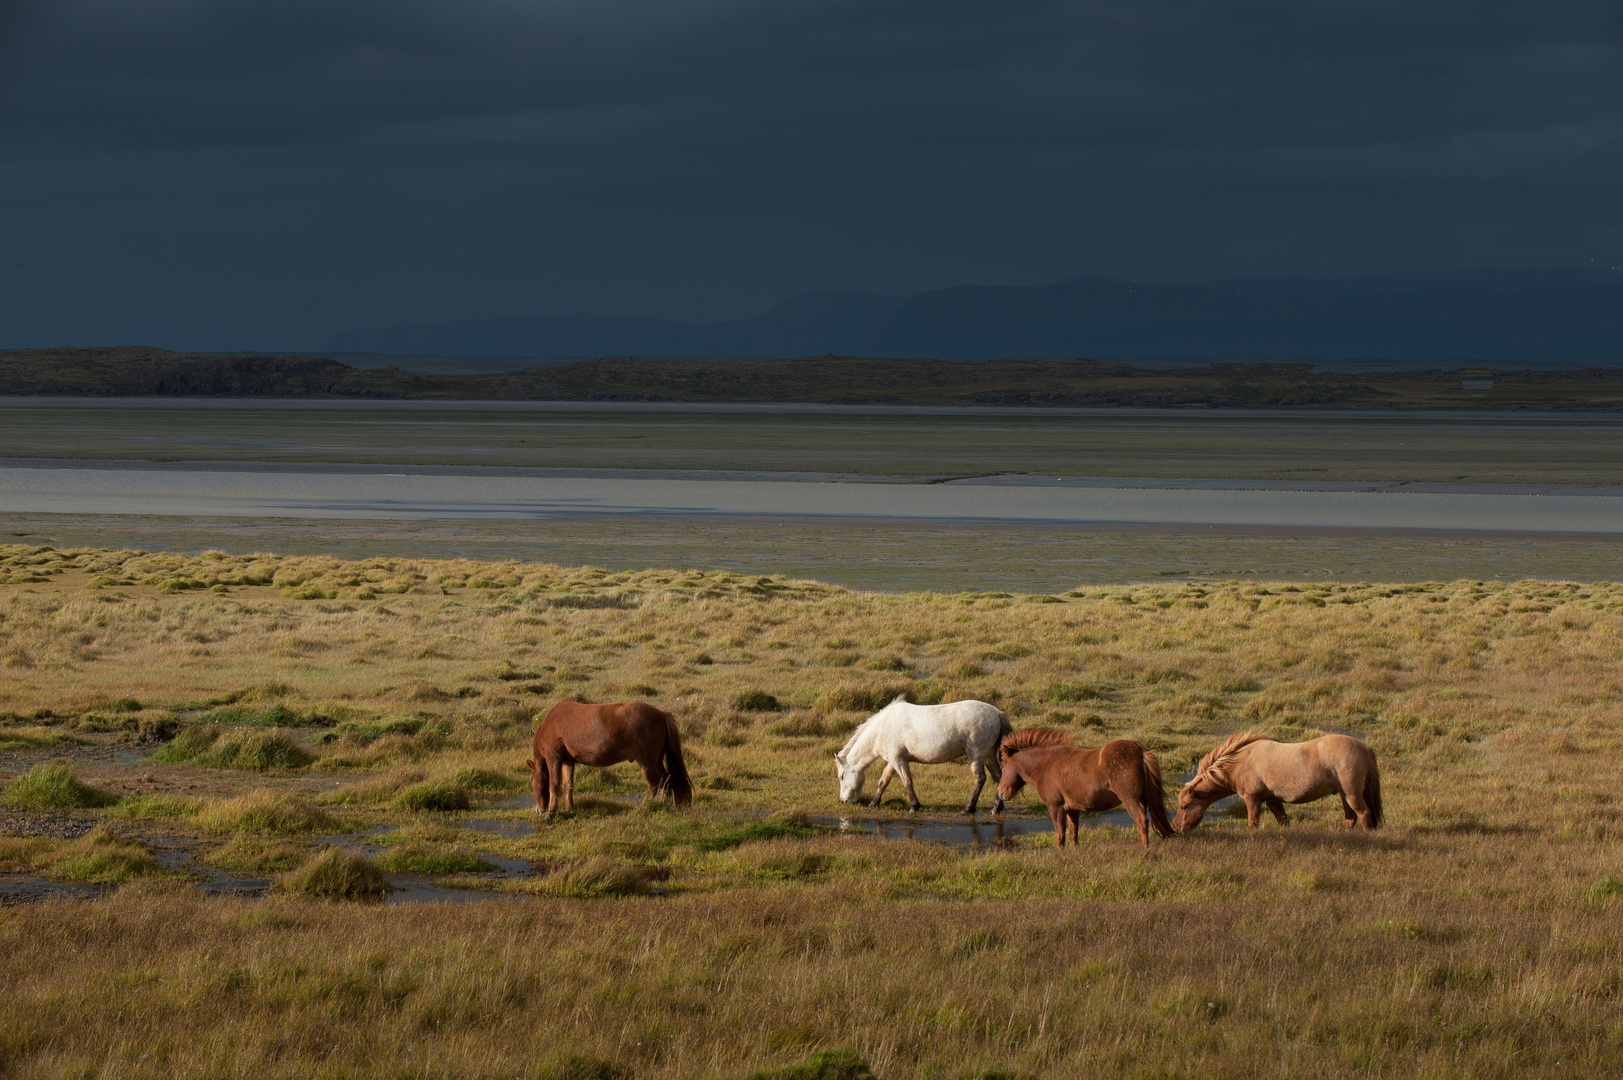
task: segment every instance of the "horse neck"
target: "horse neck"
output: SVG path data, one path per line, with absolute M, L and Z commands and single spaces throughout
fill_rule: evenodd
M 872 719 L 855 732 L 843 751 L 847 767 L 864 768 L 882 755 L 874 748 L 877 741 L 879 723 Z

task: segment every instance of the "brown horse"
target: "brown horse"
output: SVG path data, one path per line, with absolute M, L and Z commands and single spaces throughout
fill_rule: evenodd
M 1251 730 L 1231 735 L 1200 760 L 1195 777 L 1180 791 L 1176 826 L 1183 832 L 1195 828 L 1211 803 L 1227 795 L 1239 794 L 1246 804 L 1249 828 L 1257 828 L 1262 807 L 1266 806 L 1282 825 L 1288 822 L 1283 804 L 1311 802 L 1334 793 L 1339 794 L 1346 829 L 1359 822 L 1367 830 L 1378 828 L 1382 820 L 1380 777 L 1376 756 L 1362 741 L 1336 733 L 1298 744 L 1281 744 Z
M 633 759 L 642 770 L 651 797 L 668 792 L 677 806 L 691 805 L 692 791 L 674 718 L 656 707 L 639 701 L 589 705 L 567 698 L 553 706 L 534 732 L 532 758 L 528 760 L 537 810 L 552 819 L 558 808 L 560 790 L 565 811 L 573 811 L 573 777 L 575 764 L 603 767 Z
M 1080 814 L 1124 806 L 1136 824 L 1142 845 L 1148 847 L 1150 825 L 1162 838 L 1174 835 L 1168 816 L 1157 757 L 1134 740 L 1115 740 L 1096 750 L 1075 747 L 1067 734 L 1050 728 L 1031 728 L 1018 731 L 1002 739 L 1003 772 L 997 791 L 1004 802 L 1013 798 L 1027 782 L 1034 785 L 1049 811 L 1061 849 L 1066 845 L 1067 829 L 1072 843 L 1076 842 Z

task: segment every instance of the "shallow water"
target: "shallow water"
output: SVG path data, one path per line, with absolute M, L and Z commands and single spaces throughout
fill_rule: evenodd
M 11 513 L 246 516 L 318 519 L 449 519 L 516 520 L 611 514 L 1020 521 L 1078 524 L 1135 524 L 1609 534 L 1623 534 L 1623 495 L 1393 490 L 1306 490 L 1263 485 L 1215 489 L 1201 482 L 1155 481 L 1154 486 L 1122 487 L 1113 482 L 1041 480 L 1023 476 L 977 478 L 948 483 L 841 482 L 764 479 L 682 479 L 598 474 L 593 477 L 521 475 L 535 470 L 418 471 L 404 465 L 391 472 L 330 466 L 318 472 L 277 467 L 110 468 L 103 463 L 83 466 L 0 466 L 0 503 Z
M 1011 846 L 1020 836 L 1053 832 L 1052 822 L 1047 818 L 1018 815 L 977 815 L 974 819 L 913 821 L 904 819 L 864 817 L 853 815 L 815 816 L 809 819 L 815 824 L 837 828 L 844 835 L 866 836 L 878 840 L 913 840 L 984 849 Z M 1079 827 L 1094 828 L 1107 825 L 1128 828 L 1136 827 L 1124 809 L 1096 814 L 1082 815 Z

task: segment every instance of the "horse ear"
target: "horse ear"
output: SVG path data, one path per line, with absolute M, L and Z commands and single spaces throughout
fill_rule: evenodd
M 526 766 L 533 771 L 535 770 L 536 766 L 534 759 L 527 759 Z
M 846 761 L 845 750 L 835 752 L 834 756 L 836 761 L 842 764 Z

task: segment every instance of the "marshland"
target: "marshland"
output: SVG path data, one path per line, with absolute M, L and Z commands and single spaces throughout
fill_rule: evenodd
M 427 559 L 165 554 L 16 546 L 0 549 L 0 885 L 16 903 L 0 912 L 0 1066 L 10 1075 L 754 1076 L 759 1075 L 994 1076 L 1591 1075 L 1622 1063 L 1623 853 L 1617 840 L 1623 585 L 1540 580 L 1365 583 L 1227 582 L 1078 588 L 1054 593 L 876 593 L 772 575 Z M 977 697 L 1090 745 L 1130 736 L 1158 754 L 1170 787 L 1225 733 L 1252 727 L 1285 741 L 1355 731 L 1380 757 L 1388 823 L 1374 834 L 1344 832 L 1334 800 L 1291 809 L 1292 824 L 1254 833 L 1220 804 L 1198 831 L 1141 848 L 1115 821 L 1085 822 L 1079 847 L 1059 853 L 1034 796 L 1020 797 L 1000 843 L 875 840 L 872 821 L 908 821 L 899 791 L 878 812 L 838 803 L 831 757 L 864 716 L 901 693 L 920 703 Z M 576 811 L 547 826 L 533 813 L 524 764 L 536 715 L 560 697 L 648 700 L 677 716 L 696 793 L 691 810 L 646 801 L 634 766 L 578 770 Z M 954 825 L 970 780 L 962 764 L 914 768 L 925 825 Z

